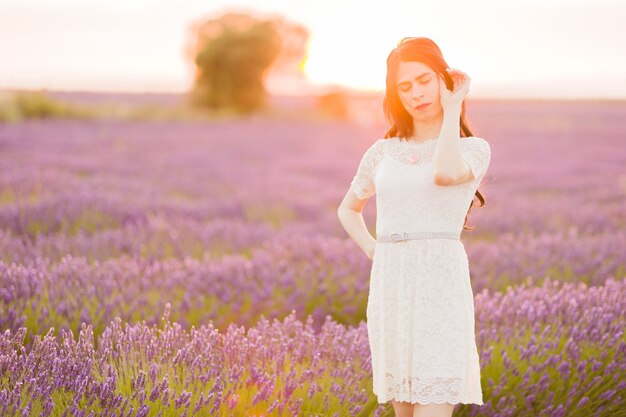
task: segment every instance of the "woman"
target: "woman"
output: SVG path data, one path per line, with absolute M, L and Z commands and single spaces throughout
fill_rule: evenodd
M 467 215 L 476 194 L 483 206 L 485 200 L 477 189 L 485 174 L 490 160 L 490 145 L 484 139 L 472 136 L 464 116 L 464 99 L 469 90 L 470 78 L 463 72 L 449 68 L 436 44 L 428 38 L 403 38 L 387 59 L 386 93 L 383 102 L 385 113 L 392 125 L 384 137 L 374 142 L 364 154 L 349 189 L 338 210 L 339 219 L 349 235 L 372 261 L 367 309 L 367 326 L 372 359 L 373 389 L 380 403 L 391 401 L 397 417 L 450 417 L 456 403 L 483 404 L 479 362 L 474 329 L 474 306 L 467 255 L 459 234 L 466 227 Z M 363 206 L 375 192 L 377 196 L 376 240 L 369 234 L 362 215 Z

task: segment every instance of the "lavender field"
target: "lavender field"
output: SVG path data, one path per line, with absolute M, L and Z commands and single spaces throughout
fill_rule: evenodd
M 371 390 L 371 370 L 365 316 L 371 262 L 347 236 L 335 214 L 365 149 L 384 134 L 385 125 L 372 116 L 371 123 L 248 119 L 216 121 L 65 120 L 32 120 L 0 127 L 0 416 L 394 416 L 391 404 L 378 404 Z M 467 220 L 476 230 L 463 232 L 475 296 L 476 332 L 481 363 L 484 406 L 458 404 L 454 416 L 626 416 L 626 102 L 469 102 L 468 111 L 474 133 L 492 144 L 491 166 L 480 188 L 487 205 L 474 204 Z M 370 231 L 375 236 L 375 196 L 363 212 Z

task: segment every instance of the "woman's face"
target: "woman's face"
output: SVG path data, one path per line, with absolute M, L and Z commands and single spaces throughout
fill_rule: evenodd
M 398 95 L 406 111 L 415 118 L 430 118 L 437 114 L 442 110 L 440 101 L 439 86 L 441 81 L 438 75 L 430 67 L 423 63 L 414 61 L 399 61 L 398 75 L 396 84 Z M 431 103 L 423 108 L 417 108 L 415 107 L 427 103 Z

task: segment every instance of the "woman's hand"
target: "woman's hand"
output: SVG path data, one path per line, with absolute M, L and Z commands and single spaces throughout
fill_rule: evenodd
M 378 243 L 374 240 L 368 247 L 366 251 L 365 250 L 366 254 L 370 260 L 373 260 L 374 255 L 376 247 L 376 243 Z
M 444 110 L 453 105 L 457 105 L 460 106 L 467 95 L 469 91 L 470 83 L 471 79 L 466 73 L 459 70 L 448 68 L 447 71 L 453 81 L 453 91 L 448 90 L 443 76 L 440 76 L 439 82 L 440 92 L 440 101 L 441 105 Z

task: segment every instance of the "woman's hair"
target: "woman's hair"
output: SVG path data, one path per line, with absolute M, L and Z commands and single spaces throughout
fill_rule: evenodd
M 396 48 L 392 50 L 387 59 L 386 90 L 383 100 L 383 107 L 386 118 L 391 125 L 383 138 L 400 137 L 408 137 L 413 135 L 413 120 L 402 104 L 398 95 L 396 84 L 399 65 L 400 62 L 415 61 L 421 62 L 433 69 L 436 74 L 443 76 L 447 87 L 451 89 L 454 84 L 452 79 L 446 70 L 448 66 L 439 47 L 430 39 L 426 37 L 405 37 L 399 41 Z M 460 138 L 473 136 L 465 112 L 465 102 L 463 100 L 460 115 Z M 485 200 L 481 193 L 477 190 L 475 195 L 481 203 L 480 207 L 484 206 Z M 473 231 L 473 227 L 467 227 L 467 214 L 462 228 Z M 473 198 L 469 206 L 468 213 L 474 203 Z

